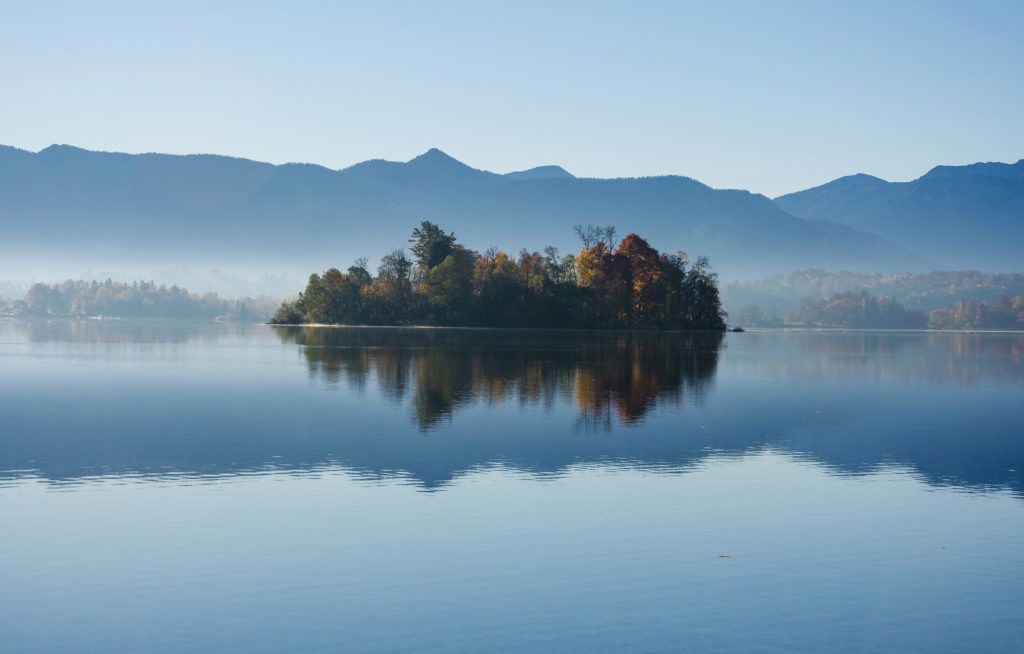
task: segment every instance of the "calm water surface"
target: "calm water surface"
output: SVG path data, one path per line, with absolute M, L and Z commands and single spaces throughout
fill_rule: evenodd
M 318 329 L 86 322 L 0 325 L 0 649 L 11 652 L 792 651 L 1023 651 L 1024 638 L 1024 336 L 1004 334 L 781 332 L 705 335 L 448 330 Z

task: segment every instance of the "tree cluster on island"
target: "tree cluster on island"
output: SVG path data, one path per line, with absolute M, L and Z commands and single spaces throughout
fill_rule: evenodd
M 614 227 L 575 227 L 583 246 L 578 254 L 559 257 L 557 249 L 547 246 L 544 253 L 521 251 L 517 259 L 493 249 L 480 253 L 457 243 L 455 235 L 426 220 L 411 235 L 412 260 L 400 248 L 383 257 L 374 277 L 361 259 L 343 273 L 335 267 L 312 277 L 296 301 L 283 303 L 271 322 L 275 324 L 321 323 L 325 324 L 483 326 L 498 327 L 613 328 L 644 327 L 723 330 L 725 313 L 720 302 L 716 276 L 703 256 L 691 263 L 684 253 L 662 254 L 634 233 L 616 244 Z
M 277 301 L 266 298 L 232 300 L 221 298 L 216 293 L 194 294 L 177 286 L 168 287 L 143 280 L 130 284 L 108 280 L 103 282 L 71 280 L 56 284 L 37 283 L 31 286 L 22 300 L 14 303 L 7 310 L 8 315 L 16 317 L 96 317 L 163 319 L 224 319 L 243 322 L 263 322 L 272 314 Z

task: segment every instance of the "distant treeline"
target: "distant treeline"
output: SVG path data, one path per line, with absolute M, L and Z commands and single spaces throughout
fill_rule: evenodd
M 929 318 L 921 311 L 908 310 L 897 301 L 888 297 L 877 298 L 863 291 L 856 293 L 845 291 L 823 299 L 806 299 L 802 301 L 798 310 L 787 313 L 786 323 L 812 326 L 878 329 L 926 329 Z
M 950 271 L 936 271 L 925 274 L 904 273 L 887 275 L 877 274 L 872 275 L 843 271 L 834 273 L 816 269 L 807 269 L 750 282 L 740 282 L 722 285 L 723 302 L 734 311 L 738 308 L 753 305 L 772 310 L 779 316 L 797 308 L 805 298 L 826 298 L 845 291 L 856 293 L 863 291 L 877 297 L 887 297 L 897 300 L 909 309 L 918 309 L 928 312 L 953 306 L 958 302 L 995 304 L 1003 297 L 1024 296 L 1024 273 L 988 274 L 970 270 Z
M 401 248 L 383 257 L 374 278 L 362 258 L 343 273 L 335 268 L 313 275 L 297 301 L 282 304 L 272 322 L 279 324 L 317 323 L 395 325 L 424 324 L 459 326 L 604 328 L 646 326 L 682 329 L 725 329 L 716 276 L 704 257 L 691 263 L 683 253 L 661 254 L 638 235 L 631 234 L 616 245 L 614 228 L 575 227 L 583 245 L 579 254 L 560 257 L 554 247 L 545 248 L 544 253 L 521 251 L 517 259 L 492 249 L 482 253 L 467 249 L 433 223 L 425 221 L 412 233 L 411 260 Z
M 0 307 L 0 312 L 16 316 L 43 316 L 140 318 L 207 319 L 221 318 L 234 321 L 251 322 L 266 321 L 273 313 L 277 301 L 267 298 L 230 300 L 221 298 L 214 293 L 196 295 L 176 286 L 168 287 L 144 281 L 130 284 L 108 280 L 103 282 L 70 280 L 57 284 L 37 283 L 30 287 L 22 300 Z
M 1014 297 L 1002 297 L 992 304 L 984 302 L 968 302 L 961 300 L 954 305 L 943 309 L 932 311 L 929 318 L 929 326 L 936 329 L 970 329 L 974 328 L 1010 330 L 1024 330 L 1024 297 L 1018 295 Z
M 995 303 L 958 301 L 954 305 L 926 313 L 918 309 L 907 309 L 897 300 L 887 297 L 874 297 L 863 291 L 856 293 L 845 291 L 821 299 L 805 298 L 796 310 L 788 312 L 783 320 L 771 309 L 765 311 L 755 305 L 746 307 L 735 314 L 734 322 L 739 325 L 758 327 L 779 327 L 783 326 L 863 328 L 868 329 L 984 329 L 1024 330 L 1024 297 L 1001 297 Z

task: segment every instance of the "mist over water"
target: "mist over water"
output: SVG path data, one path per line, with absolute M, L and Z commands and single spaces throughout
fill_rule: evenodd
M 0 299 L 20 300 L 33 283 L 55 284 L 68 280 L 103 281 L 108 279 L 127 283 L 149 281 L 159 285 L 184 287 L 193 294 L 215 293 L 224 298 L 256 297 L 269 296 L 279 299 L 296 295 L 303 287 L 308 271 L 299 266 L 287 266 L 272 268 L 249 264 L 226 266 L 224 262 L 197 262 L 189 266 L 183 266 L 180 259 L 170 259 L 163 266 L 151 261 L 125 263 L 67 259 L 56 265 L 49 261 L 32 261 L 8 258 L 0 264 Z

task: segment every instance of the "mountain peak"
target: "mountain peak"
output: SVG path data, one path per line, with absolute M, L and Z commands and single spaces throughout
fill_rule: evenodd
M 426 152 L 412 159 L 406 163 L 407 166 L 439 175 L 448 176 L 474 174 L 489 174 L 484 171 L 473 168 L 459 161 L 437 148 L 431 148 Z
M 1024 180 L 1024 158 L 1013 164 L 994 162 L 980 162 L 963 166 L 956 166 L 940 165 L 933 168 L 919 179 L 960 178 L 971 176 L 994 177 L 1015 180 Z
M 61 154 L 72 153 L 81 154 L 85 153 L 92 154 L 91 151 L 78 147 L 65 144 L 53 144 L 39 151 L 38 154 L 43 155 Z
M 875 176 L 863 173 L 856 174 L 842 177 L 830 183 L 839 186 L 843 186 L 849 189 L 855 188 L 868 189 L 880 188 L 889 185 L 888 181 Z
M 560 166 L 556 165 L 545 165 L 536 167 L 526 170 L 510 172 L 505 174 L 504 177 L 512 179 L 524 180 L 545 179 L 575 179 L 575 176 L 570 173 Z
M 864 173 L 858 173 L 837 178 L 831 181 L 816 187 L 779 196 L 773 199 L 778 204 L 791 213 L 800 216 L 802 211 L 806 211 L 809 206 L 826 202 L 837 194 L 858 193 L 871 193 L 878 192 L 890 187 L 891 183 L 883 179 Z
M 429 165 L 433 166 L 440 165 L 456 165 L 468 168 L 470 167 L 465 165 L 438 148 L 430 148 L 429 150 L 418 156 L 406 163 L 412 164 Z

